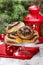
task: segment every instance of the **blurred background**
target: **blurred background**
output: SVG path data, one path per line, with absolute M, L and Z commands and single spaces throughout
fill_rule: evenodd
M 36 5 L 40 6 L 41 9 L 40 14 L 42 14 L 43 16 L 43 0 L 0 0 L 0 33 L 5 33 L 5 29 L 8 24 L 15 21 L 23 21 L 23 20 L 26 14 L 27 16 L 28 12 L 29 14 L 28 7 L 35 4 Z

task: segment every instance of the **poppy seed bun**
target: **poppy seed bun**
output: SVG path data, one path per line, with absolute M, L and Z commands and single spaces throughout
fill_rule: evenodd
M 35 30 L 32 38 L 25 40 L 27 39 L 24 40 L 23 38 L 23 42 L 30 43 L 34 43 L 39 37 L 37 30 L 36 32 Z
M 10 43 L 8 42 L 12 43 L 21 44 L 22 43 L 22 39 L 15 35 L 14 37 L 12 34 L 7 34 L 5 37 L 5 42 L 6 42 Z
M 28 26 L 24 26 L 20 28 L 17 32 L 18 36 L 23 39 L 29 39 L 33 36 L 33 32 L 31 28 Z
M 12 33 L 13 32 L 18 31 L 19 28 L 23 26 L 25 26 L 25 24 L 23 22 L 19 21 L 17 22 L 13 22 L 13 23 L 8 25 L 6 29 L 6 33 Z

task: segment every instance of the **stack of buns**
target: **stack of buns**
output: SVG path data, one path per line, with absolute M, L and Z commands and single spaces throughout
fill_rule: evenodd
M 33 31 L 29 26 L 25 26 L 25 24 L 23 22 L 19 21 L 18 22 L 14 22 L 14 23 L 8 25 L 6 29 L 6 33 L 7 33 L 5 37 L 5 41 L 7 42 L 19 44 L 26 42 L 31 43 L 35 42 L 39 37 L 38 32 L 37 31 Z

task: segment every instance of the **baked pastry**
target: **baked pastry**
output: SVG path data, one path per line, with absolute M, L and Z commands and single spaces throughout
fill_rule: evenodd
M 33 34 L 33 33 L 32 29 L 28 26 L 24 26 L 20 28 L 17 32 L 18 36 L 23 39 L 28 39 L 32 38 Z
M 34 43 L 39 37 L 38 32 L 36 31 L 34 31 L 33 36 L 32 38 L 25 40 L 27 39 L 23 39 L 23 42 L 32 43 Z
M 15 33 L 11 33 L 13 34 L 7 34 L 5 38 L 5 42 L 15 43 L 20 44 L 22 43 L 22 39 L 18 37 L 19 36 Z
M 13 32 L 18 31 L 19 28 L 23 26 L 25 26 L 25 24 L 23 22 L 19 21 L 17 22 L 13 22 L 13 23 L 8 25 L 6 29 L 6 33 L 12 33 Z

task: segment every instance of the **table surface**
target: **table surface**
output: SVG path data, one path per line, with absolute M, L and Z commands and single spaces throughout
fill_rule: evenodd
M 34 57 L 29 60 L 21 60 L 8 58 L 0 58 L 0 65 L 43 65 L 43 44 L 35 44 L 30 46 L 37 46 L 35 47 L 39 46 L 40 50 L 40 52 L 33 56 Z

